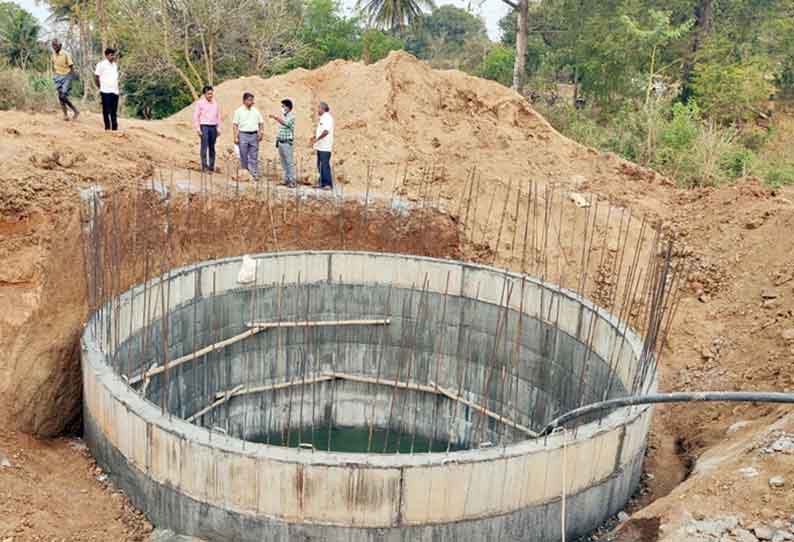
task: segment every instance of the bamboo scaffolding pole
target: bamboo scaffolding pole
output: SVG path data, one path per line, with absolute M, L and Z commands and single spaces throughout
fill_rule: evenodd
M 392 387 L 397 390 L 424 392 L 444 396 L 454 401 L 462 403 L 482 414 L 508 426 L 512 427 L 534 438 L 539 436 L 539 434 L 507 417 L 488 409 L 477 403 L 467 399 L 454 391 L 439 385 L 432 380 L 427 384 L 405 381 L 373 378 L 369 376 L 338 372 L 324 372 L 313 376 L 307 376 L 305 380 L 283 381 L 249 388 L 239 385 L 229 390 L 216 393 L 214 402 L 186 419 L 186 421 L 191 422 L 196 419 L 228 401 L 234 397 L 263 392 L 279 390 L 297 386 L 303 386 L 335 380 L 339 380 Z
M 172 368 L 218 350 L 222 349 L 266 330 L 281 328 L 315 327 L 361 325 L 390 325 L 390 319 L 372 319 L 368 320 L 344 320 L 322 321 L 310 321 L 306 320 L 285 322 L 247 322 L 246 326 L 252 328 L 246 331 L 198 350 L 169 362 L 168 367 Z M 129 382 L 133 385 L 164 372 L 163 366 L 156 366 L 147 370 L 144 374 L 133 377 Z

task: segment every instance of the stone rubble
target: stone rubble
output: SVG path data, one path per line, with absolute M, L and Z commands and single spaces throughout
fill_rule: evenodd
M 203 540 L 183 535 L 179 535 L 168 529 L 155 529 L 150 535 L 146 542 L 204 542 Z
M 745 523 L 736 516 L 726 516 L 721 518 L 709 519 L 701 519 L 693 520 L 684 527 L 684 537 L 679 539 L 689 542 L 781 542 L 794 541 L 794 515 L 787 521 L 778 519 L 770 524 Z
M 737 473 L 746 478 L 750 478 L 758 476 L 760 473 L 756 468 L 752 467 L 743 467 L 738 470 Z
M 783 433 L 778 435 L 776 439 L 771 442 L 768 446 L 761 448 L 761 453 L 766 454 L 782 453 L 785 454 L 794 454 L 794 435 L 785 433 Z

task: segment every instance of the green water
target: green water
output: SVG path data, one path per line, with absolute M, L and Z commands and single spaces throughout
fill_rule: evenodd
M 316 426 L 313 433 L 311 427 L 291 430 L 288 440 L 282 432 L 274 432 L 269 435 L 264 435 L 248 439 L 254 442 L 267 443 L 275 445 L 297 448 L 299 443 L 312 444 L 315 450 L 357 453 L 368 453 L 369 427 L 333 427 L 330 431 L 330 448 L 329 444 L 329 429 L 326 425 L 322 427 Z M 432 451 L 429 438 L 418 434 L 414 436 L 404 433 L 400 435 L 392 430 L 388 434 L 388 444 L 386 429 L 373 429 L 372 442 L 370 453 L 410 453 L 445 452 L 448 445 L 447 441 L 435 439 L 432 443 Z M 463 449 L 458 446 L 452 445 L 450 451 Z

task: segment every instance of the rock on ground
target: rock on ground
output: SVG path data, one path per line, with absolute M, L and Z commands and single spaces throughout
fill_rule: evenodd
M 146 542 L 205 542 L 200 539 L 174 533 L 173 531 L 166 529 L 156 529 L 151 534 Z

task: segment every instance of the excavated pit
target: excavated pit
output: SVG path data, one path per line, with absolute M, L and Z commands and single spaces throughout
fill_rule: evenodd
M 164 277 L 136 286 L 98 311 L 86 325 L 82 341 L 85 437 L 98 462 L 155 525 L 210 540 L 531 540 L 559 541 L 563 508 L 567 537 L 584 535 L 622 508 L 638 485 L 652 410 L 638 407 L 583 422 L 573 430 L 535 438 L 551 419 L 578 406 L 627 394 L 630 388 L 654 389 L 655 373 L 641 369 L 642 340 L 617 319 L 571 292 L 533 278 L 474 264 L 420 257 L 356 252 L 298 252 L 255 255 L 255 281 L 240 285 L 241 258 L 219 259 L 169 271 Z

